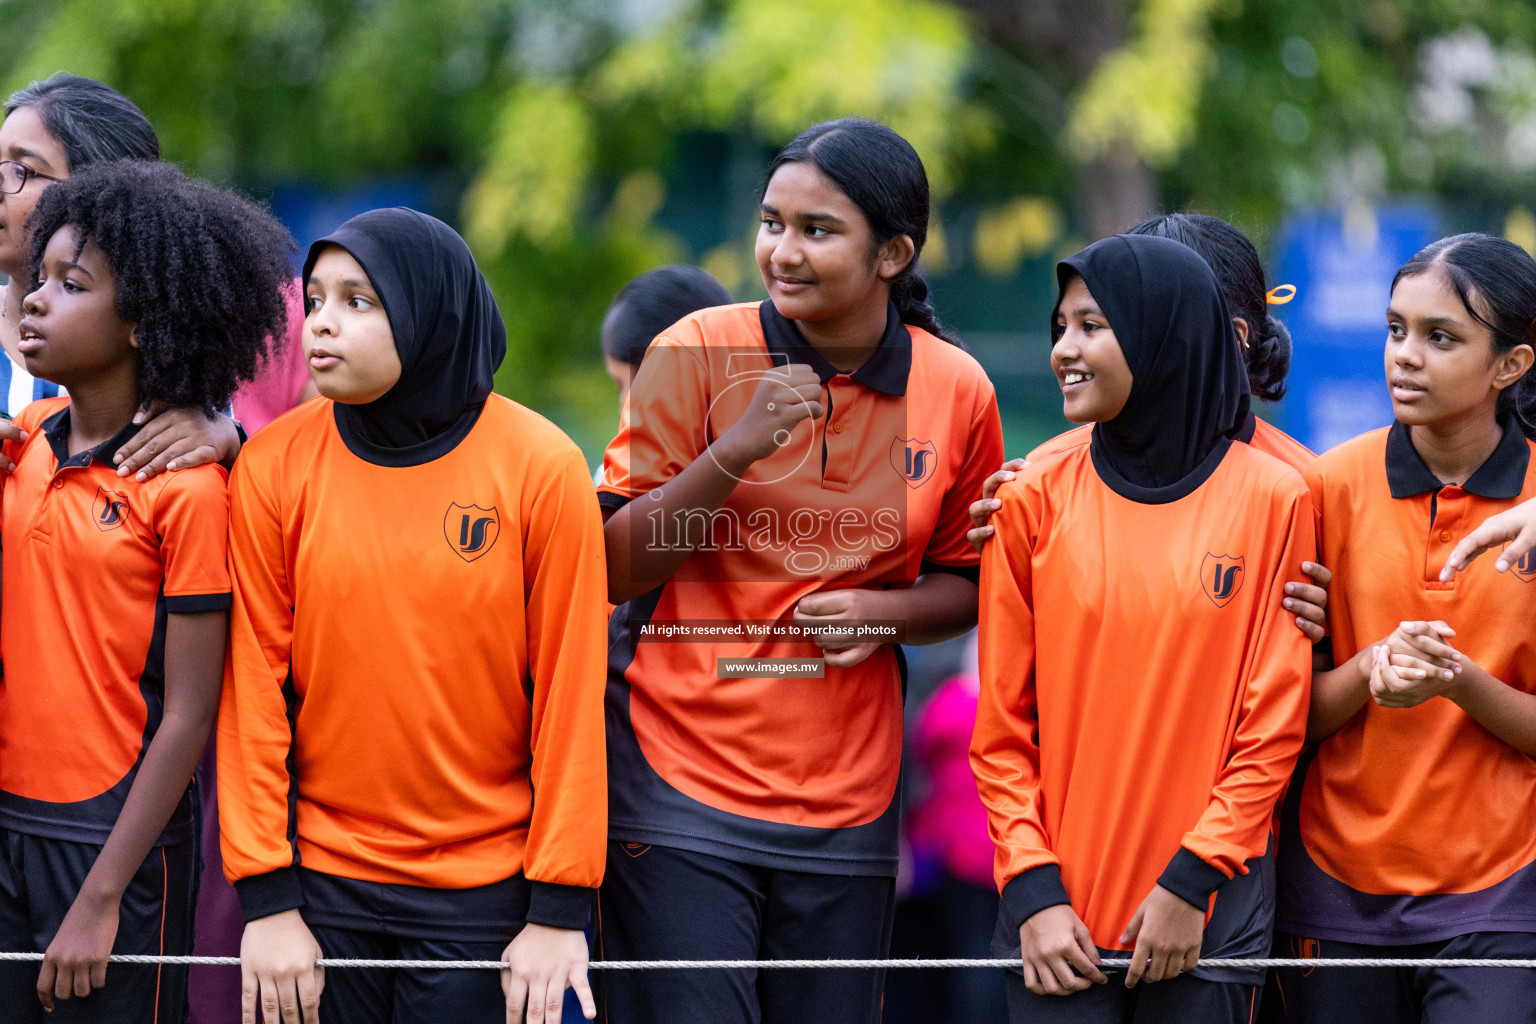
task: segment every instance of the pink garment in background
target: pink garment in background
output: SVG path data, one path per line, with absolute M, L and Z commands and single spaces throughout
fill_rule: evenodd
M 296 279 L 286 296 L 288 300 L 288 328 L 282 346 L 274 346 L 271 356 L 255 379 L 238 390 L 232 400 L 233 414 L 249 436 L 297 405 L 302 391 L 310 379 L 302 349 L 302 331 L 305 313 L 302 292 Z
M 196 906 L 194 954 L 200 956 L 238 956 L 244 923 L 236 893 L 223 874 L 219 838 L 215 764 L 215 743 L 211 737 L 200 764 L 202 869 Z M 295 406 L 309 377 L 301 343 L 304 314 L 302 293 L 296 282 L 287 292 L 289 321 L 286 337 L 252 382 L 241 388 L 232 399 L 232 412 L 249 436 Z M 236 1024 L 240 1020 L 241 978 L 239 967 L 194 966 L 189 969 L 189 1007 L 191 1024 Z
M 984 889 L 993 887 L 994 848 L 988 833 L 986 811 L 980 799 L 969 761 L 969 748 L 977 711 L 979 683 L 975 675 L 959 674 L 943 682 L 921 710 L 913 738 L 915 756 L 926 770 L 929 786 L 926 797 L 913 812 L 906 835 L 915 857 L 936 859 L 952 878 Z

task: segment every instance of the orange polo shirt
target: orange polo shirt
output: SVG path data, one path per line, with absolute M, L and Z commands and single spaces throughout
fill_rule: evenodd
M 146 483 L 118 476 L 111 457 L 139 428 L 130 425 L 100 447 L 69 455 L 70 399 L 61 397 L 33 402 L 14 421 L 30 433 L 25 443 L 4 446 L 17 467 L 3 484 L 3 618 L 0 623 L 5 675 L 0 687 L 0 825 L 20 833 L 104 844 L 114 825 L 163 714 L 166 615 L 223 610 L 231 606 L 226 554 L 228 503 L 225 470 L 215 465 L 159 475 Z M 186 841 L 192 834 L 191 803 L 183 799 L 159 841 Z
M 606 452 L 599 500 L 612 509 L 634 500 L 637 543 L 670 543 L 685 525 L 647 514 L 645 496 L 706 455 L 709 444 L 738 420 L 766 372 L 789 363 L 809 363 L 822 379 L 825 419 L 802 422 L 778 452 L 752 466 L 721 509 L 694 525 L 708 535 L 666 583 L 616 610 L 611 627 L 609 710 L 613 839 L 677 847 L 793 870 L 875 875 L 895 873 L 904 676 L 898 647 L 890 643 L 853 668 L 827 667 L 823 678 L 720 678 L 720 661 L 747 658 L 817 658 L 822 651 L 809 640 L 744 633 L 745 624 L 787 623 L 800 599 L 818 591 L 849 587 L 903 587 L 934 569 L 974 575 L 978 557 L 965 541 L 969 504 L 1002 457 L 1001 428 L 992 386 L 976 361 L 961 349 L 899 320 L 891 306 L 884 334 L 857 372 L 840 373 L 803 341 L 796 327 L 767 302 L 719 307 L 691 314 L 654 341 L 638 374 L 618 435 Z M 659 629 L 681 623 L 708 630 L 738 630 L 677 639 Z
M 1436 698 L 1410 709 L 1383 708 L 1369 701 L 1348 723 L 1320 743 L 1305 771 L 1294 813 L 1288 812 L 1281 859 L 1281 925 L 1295 934 L 1386 945 L 1437 941 L 1474 931 L 1536 931 L 1536 761 L 1495 737 L 1448 699 Z M 1536 560 L 1527 558 L 1502 575 L 1484 558 L 1445 584 L 1438 573 L 1456 544 L 1486 518 L 1536 496 L 1532 444 L 1511 421 L 1493 455 L 1461 486 L 1443 486 L 1423 464 L 1403 424 L 1364 435 L 1322 454 L 1307 476 L 1320 512 L 1320 558 L 1335 572 L 1327 611 L 1338 664 L 1390 635 L 1402 621 L 1444 620 L 1456 630 L 1453 646 L 1497 679 L 1526 693 L 1536 692 L 1536 636 L 1530 627 Z
M 983 555 L 980 650 L 982 687 L 971 757 L 997 849 L 995 872 L 1011 932 L 1040 908 L 1069 902 L 1102 950 L 1129 949 L 1118 937 L 1156 883 L 1200 905 L 1216 894 L 1207 933 L 1206 956 L 1263 956 L 1273 901 L 1256 865 L 1266 856 L 1273 813 L 1302 745 L 1310 685 L 1310 646 L 1282 605 L 1284 584 L 1300 562 L 1313 556 L 1313 515 L 1305 483 L 1293 469 L 1248 445 L 1229 443 L 1208 477 L 1181 497 L 1151 505 L 1123 496 L 1098 477 L 1087 444 L 1036 460 L 998 492 L 997 533 Z

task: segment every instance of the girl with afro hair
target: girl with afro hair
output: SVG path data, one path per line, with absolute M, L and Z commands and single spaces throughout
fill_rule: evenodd
M 119 477 L 112 458 L 139 429 L 134 413 L 148 402 L 208 411 L 225 408 L 239 383 L 251 379 L 285 322 L 292 239 L 266 212 L 230 193 L 190 180 L 171 164 L 125 161 L 89 166 L 41 194 L 28 227 L 30 276 L 17 331 L 27 372 L 67 388 L 68 395 L 30 403 L 16 420 L 27 438 L 4 445 L 16 468 L 3 484 L 0 632 L 6 675 L 0 686 L 0 949 L 44 951 L 43 967 L 8 963 L 0 973 L 0 1002 L 20 1021 L 41 1021 L 44 1008 L 69 1021 L 181 1020 L 186 1012 L 185 967 L 106 965 L 110 953 L 189 954 L 197 868 L 194 768 L 216 720 L 232 591 L 227 566 L 228 500 L 225 469 L 213 463 L 147 480 Z

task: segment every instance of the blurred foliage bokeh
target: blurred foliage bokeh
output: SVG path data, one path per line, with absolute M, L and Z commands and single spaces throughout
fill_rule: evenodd
M 1060 423 L 1042 366 L 1050 259 L 1157 210 L 1191 207 L 1229 217 L 1265 245 L 1286 209 L 1420 195 L 1458 208 L 1463 218 L 1536 248 L 1536 8 L 1529 0 L 630 0 L 0 0 L 0 88 L 11 89 L 61 69 L 101 79 L 130 95 L 156 123 L 167 159 L 260 197 L 296 185 L 322 191 L 373 179 L 409 177 L 425 182 L 440 214 L 461 228 L 496 288 L 511 342 L 499 388 L 553 416 L 595 456 L 613 429 L 616 402 L 598 359 L 597 331 L 609 299 L 628 278 L 663 261 L 703 263 L 743 300 L 762 295 L 749 251 L 760 175 L 774 149 L 811 122 L 848 113 L 879 118 L 909 137 L 926 161 L 939 205 L 927 262 L 941 314 L 965 335 L 999 384 L 1014 454 Z

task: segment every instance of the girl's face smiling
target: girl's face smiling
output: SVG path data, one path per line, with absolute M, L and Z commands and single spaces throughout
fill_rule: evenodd
M 1412 427 L 1440 423 L 1470 414 L 1492 417 L 1500 392 L 1518 381 L 1534 360 L 1531 346 L 1519 345 L 1504 353 L 1495 352 L 1492 330 L 1477 321 L 1467 310 L 1443 267 L 1433 266 L 1426 272 L 1402 278 L 1394 289 L 1387 314 L 1388 330 L 1383 361 L 1395 419 Z M 1475 306 L 1483 300 L 1474 290 L 1468 297 Z
M 0 161 L 13 161 L 43 174 L 62 179 L 69 174 L 65 153 L 61 145 L 30 107 L 19 107 L 0 123 Z M 39 177 L 29 177 L 19 193 L 0 193 L 0 273 L 19 278 L 26 274 L 27 248 L 25 227 L 39 196 L 53 182 Z
M 401 377 L 402 367 L 386 311 L 364 270 L 346 250 L 330 244 L 318 256 L 306 284 L 306 314 L 302 344 L 312 379 L 321 395 L 343 404 L 366 404 L 384 396 Z
M 1100 309 L 1081 276 L 1073 275 L 1064 291 L 1056 314 L 1051 362 L 1063 395 L 1064 417 L 1075 423 L 1102 422 L 1114 419 L 1123 409 L 1131 392 L 1132 374 L 1107 318 Z
M 769 182 L 761 203 L 761 221 L 755 245 L 755 255 L 765 287 L 778 312 L 790 319 L 816 323 L 862 313 L 878 284 L 891 281 L 912 261 L 914 251 L 911 239 L 903 235 L 877 246 L 869 222 L 857 205 L 814 165 L 795 161 L 778 167 Z

